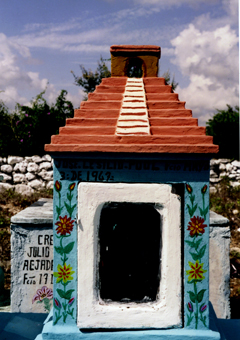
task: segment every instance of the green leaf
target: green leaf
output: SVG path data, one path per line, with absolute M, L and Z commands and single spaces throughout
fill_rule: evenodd
M 190 198 L 191 203 L 193 204 L 193 203 L 195 199 L 195 195 L 191 195 Z
M 203 210 L 199 207 L 200 214 L 203 216 L 204 215 Z
M 196 247 L 195 243 L 187 240 L 185 241 L 190 247 L 195 248 Z
M 199 246 L 202 241 L 202 238 L 201 238 L 197 240 L 195 244 L 195 249 L 197 250 Z
M 194 214 L 197 208 L 197 204 L 193 207 L 192 212 L 192 214 Z
M 71 298 L 72 292 L 74 292 L 74 289 L 72 289 L 68 290 L 65 294 L 66 297 L 64 298 L 68 300 Z
M 66 254 L 70 253 L 72 250 L 74 246 L 74 243 L 76 242 L 72 242 L 68 244 L 64 247 L 63 252 Z
M 187 325 L 188 327 L 191 323 L 193 319 L 193 316 L 187 314 L 188 322 L 187 320 Z
M 193 216 L 192 209 L 189 205 L 188 203 L 187 205 L 188 211 L 191 218 Z
M 71 208 L 69 204 L 65 202 L 64 203 L 66 208 L 68 212 L 69 212 L 69 211 Z
M 193 253 L 190 252 L 191 255 L 194 261 L 196 261 L 200 259 L 201 257 L 200 258 L 199 254 Z
M 57 291 L 58 293 L 61 298 L 65 298 L 65 292 L 61 289 L 58 288 Z
M 200 303 L 202 301 L 204 294 L 206 290 L 207 289 L 202 289 L 202 290 L 198 292 L 197 297 L 197 301 Z
M 60 297 L 64 299 L 69 300 L 71 297 L 72 291 L 73 293 L 74 289 L 71 289 L 65 292 L 61 289 L 57 289 L 57 291 Z
M 188 292 L 191 302 L 192 301 L 194 304 L 196 300 L 196 296 L 193 292 L 189 291 Z
M 60 215 L 63 208 L 63 207 L 56 206 L 56 209 L 58 216 Z
M 61 255 L 63 255 L 64 252 L 62 247 L 57 247 L 55 246 L 54 248 L 57 253 Z
M 199 258 L 202 258 L 204 256 L 206 248 L 206 245 L 204 245 L 199 251 Z
M 67 193 L 67 198 L 70 202 L 72 199 L 73 195 L 71 193 Z
M 65 202 L 64 203 L 68 212 L 71 217 L 73 212 L 73 211 L 76 206 L 76 204 L 75 204 L 71 207 L 70 205 Z

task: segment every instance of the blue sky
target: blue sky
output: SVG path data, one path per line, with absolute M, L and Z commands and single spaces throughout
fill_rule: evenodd
M 152 44 L 161 46 L 160 75 L 169 69 L 179 84 L 176 91 L 179 95 L 180 100 L 186 101 L 186 108 L 192 109 L 194 117 L 199 118 L 199 124 L 203 125 L 214 113 L 216 108 L 224 109 L 228 103 L 233 106 L 238 105 L 239 60 L 238 53 L 238 0 L 90 0 L 86 1 L 76 0 L 16 0 L 2 1 L 0 8 L 0 92 L 0 97 L 10 109 L 14 109 L 16 103 L 26 104 L 48 86 L 45 96 L 50 103 L 54 102 L 61 89 L 68 90 L 68 98 L 73 102 L 75 107 L 79 107 L 83 94 L 81 88 L 74 85 L 74 81 L 71 69 L 77 75 L 81 74 L 79 64 L 95 70 L 101 55 L 106 59 L 110 58 L 109 47 L 114 44 Z

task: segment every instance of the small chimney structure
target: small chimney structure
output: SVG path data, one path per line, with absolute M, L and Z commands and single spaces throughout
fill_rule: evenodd
M 209 242 L 209 161 L 218 151 L 218 146 L 214 145 L 211 136 L 206 136 L 204 127 L 200 127 L 196 118 L 192 118 L 192 113 L 165 82 L 165 78 L 157 77 L 160 47 L 149 45 L 113 45 L 110 49 L 112 61 L 110 78 L 105 78 L 75 112 L 74 118 L 68 119 L 58 135 L 52 137 L 51 144 L 44 146 L 54 159 L 54 298 L 53 319 L 47 323 L 38 339 L 65 339 L 68 335 L 73 339 L 206 339 L 220 339 L 220 334 L 210 329 L 209 280 L 208 250 Z

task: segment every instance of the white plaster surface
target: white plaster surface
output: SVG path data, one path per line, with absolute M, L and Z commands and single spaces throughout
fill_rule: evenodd
M 81 328 L 158 328 L 181 327 L 181 270 L 180 201 L 178 196 L 171 193 L 171 186 L 164 184 L 130 184 L 120 183 L 116 184 L 100 183 L 79 183 L 79 192 L 78 210 L 79 218 L 78 241 L 78 326 Z M 155 302 L 141 303 L 122 303 L 112 302 L 108 303 L 101 301 L 97 287 L 98 245 L 98 236 L 99 220 L 102 207 L 107 202 L 121 202 L 152 203 L 156 203 L 156 209 L 161 216 L 162 244 L 161 271 L 161 278 L 158 297 Z
M 138 79 L 138 78 L 133 79 L 128 77 L 123 96 L 122 106 L 120 112 L 116 130 L 116 134 L 119 135 L 150 134 L 150 128 L 146 103 L 146 99 L 143 81 L 142 78 Z M 142 116 L 138 115 L 141 112 L 145 114 Z M 136 114 L 134 117 L 134 112 Z M 122 125 L 124 121 L 124 126 Z
M 36 295 L 38 290 L 44 287 L 51 289 L 53 288 L 52 267 L 53 256 L 52 237 L 53 233 L 51 228 L 39 228 L 38 230 L 34 230 L 24 227 L 17 226 L 15 229 L 12 225 L 11 232 L 11 241 L 12 245 L 11 260 L 11 312 L 32 313 L 45 313 L 49 311 L 45 309 L 44 303 L 41 298 L 41 302 L 33 301 L 34 296 Z M 49 301 L 52 307 L 52 298 Z
M 209 277 L 210 275 L 209 282 L 210 280 L 209 289 L 209 299 L 213 305 L 216 314 L 218 318 L 229 319 L 230 317 L 230 303 L 229 299 L 230 295 L 230 263 L 229 259 L 230 245 L 230 227 L 228 219 L 210 210 L 210 229 L 209 252 Z
M 52 217 L 52 199 L 41 199 L 33 205 L 22 211 L 11 219 L 11 312 L 36 313 L 47 313 L 43 299 L 33 301 L 34 296 L 44 287 L 51 289 L 53 288 L 52 266 L 53 258 L 53 240 Z M 52 297 L 48 301 L 52 306 Z

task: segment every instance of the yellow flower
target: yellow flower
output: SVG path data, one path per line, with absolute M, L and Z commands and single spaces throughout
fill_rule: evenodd
M 56 283 L 60 282 L 62 279 L 64 283 L 73 279 L 72 274 L 76 272 L 74 271 L 70 271 L 72 270 L 72 266 L 71 268 L 69 264 L 68 267 L 65 262 L 63 267 L 62 265 L 58 264 L 57 269 L 58 271 L 53 273 L 54 277 L 57 277 Z
M 203 267 L 203 263 L 199 264 L 199 260 L 198 259 L 194 265 L 192 262 L 188 262 L 191 269 L 186 271 L 186 274 L 189 275 L 188 280 L 188 281 L 195 280 L 202 280 L 206 278 L 202 275 L 208 270 L 205 270 L 201 267 Z

